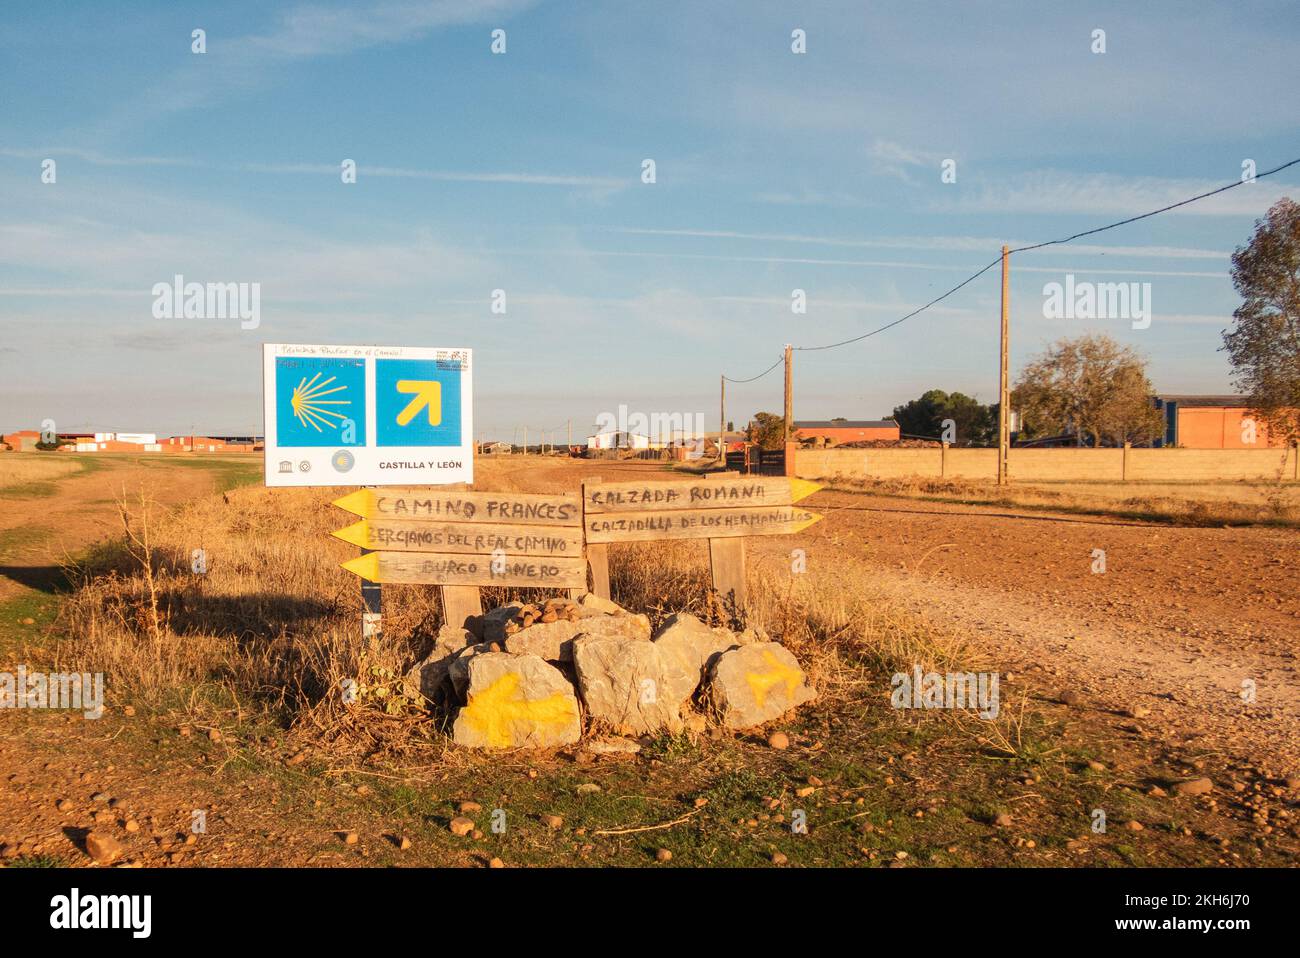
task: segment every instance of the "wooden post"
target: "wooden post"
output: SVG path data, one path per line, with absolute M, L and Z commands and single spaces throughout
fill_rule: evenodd
M 362 578 L 361 583 L 361 594 L 363 603 L 362 622 L 362 631 L 363 639 L 377 641 L 382 637 L 382 584 Z M 373 550 L 362 549 L 362 555 L 367 554 Z
M 444 615 L 445 624 L 457 627 L 470 629 L 476 618 L 483 614 L 480 590 L 479 586 L 453 585 L 439 586 Z
M 604 543 L 590 544 L 586 545 L 587 559 L 591 574 L 591 591 L 600 598 L 611 599 L 608 559 L 608 545 Z M 584 538 L 586 526 L 585 518 L 587 498 L 585 492 L 586 485 L 601 483 L 601 477 L 595 476 L 584 480 L 583 488 Z
M 710 568 L 713 588 L 732 608 L 737 616 L 743 620 L 747 604 L 745 548 L 745 537 L 709 538 Z
M 361 582 L 361 595 L 363 604 L 362 621 L 362 632 L 363 640 L 377 642 L 382 636 L 382 587 L 380 583 L 371 581 L 363 578 Z M 362 555 L 366 554 L 373 550 L 362 549 Z
M 1131 447 L 1131 443 L 1127 441 L 1123 443 L 1122 472 L 1121 481 L 1127 481 L 1128 477 L 1129 454 Z
M 792 376 L 792 347 L 789 343 L 784 346 L 784 433 L 783 438 L 785 442 L 791 441 L 793 433 Z
M 724 471 L 726 467 L 726 443 L 725 439 L 726 429 L 725 404 L 725 388 L 726 378 L 723 374 L 720 378 L 721 391 L 720 396 L 720 419 L 719 442 L 719 465 Z
M 941 478 L 946 478 L 946 460 L 949 447 L 949 443 L 943 442 L 941 445 Z
M 1008 359 L 1009 317 L 1009 257 L 1008 248 L 1005 244 L 1002 248 L 1001 264 L 1002 270 L 1000 356 L 999 389 L 999 447 L 997 484 L 1001 486 L 1009 482 L 1009 459 L 1010 425 Z

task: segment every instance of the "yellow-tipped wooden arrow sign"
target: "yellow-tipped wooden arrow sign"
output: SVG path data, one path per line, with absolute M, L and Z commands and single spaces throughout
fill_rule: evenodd
M 823 488 L 816 483 L 798 478 L 770 477 L 729 477 L 718 479 L 701 478 L 682 481 L 623 483 L 599 483 L 584 485 L 584 506 L 587 516 L 596 513 L 790 506 Z
M 343 562 L 342 568 L 372 582 L 395 583 L 486 586 L 490 585 L 553 588 L 586 588 L 586 561 L 581 558 L 527 557 L 377 551 Z
M 486 523 L 435 522 L 407 519 L 381 519 L 361 520 L 331 534 L 335 537 L 366 549 L 408 552 L 442 552 L 472 554 L 491 554 L 499 551 L 506 555 L 527 555 L 580 557 L 582 553 L 582 532 L 580 526 L 557 526 L 551 527 Z
M 797 533 L 821 520 L 822 516 L 794 506 L 750 508 L 676 510 L 653 512 L 626 512 L 589 514 L 585 520 L 586 541 L 593 544 L 664 539 L 699 538 L 715 539 L 748 536 Z
M 581 526 L 581 498 L 572 494 L 541 494 L 444 491 L 417 488 L 360 489 L 333 501 L 333 505 L 366 519 L 395 519 L 440 520 L 446 522 L 482 522 L 524 525 Z

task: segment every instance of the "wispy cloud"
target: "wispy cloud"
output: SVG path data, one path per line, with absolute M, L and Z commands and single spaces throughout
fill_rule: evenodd
M 1087 214 L 1118 216 L 1136 215 L 1173 204 L 1232 182 L 1235 171 L 1228 169 L 1220 181 L 1106 174 L 1084 174 L 1059 171 L 1040 171 L 1007 178 L 995 183 L 981 183 L 970 189 L 948 192 L 931 203 L 932 210 L 977 213 Z M 1260 216 L 1280 197 L 1300 193 L 1298 186 L 1267 179 L 1245 184 L 1172 211 L 1170 215 Z
M 603 231 L 633 235 L 664 236 L 810 244 L 837 247 L 934 250 L 939 251 L 987 251 L 996 253 L 1004 242 L 1012 246 L 1029 245 L 1037 240 L 1013 240 L 967 236 L 852 238 L 801 234 L 762 233 L 726 230 L 638 228 L 634 227 L 608 227 Z M 1177 259 L 1213 259 L 1226 260 L 1229 254 L 1222 251 L 1154 245 L 1150 246 L 1113 246 L 1072 243 L 1068 248 L 1072 254 L 1126 256 Z
M 153 156 L 112 156 L 96 151 L 72 147 L 47 147 L 42 149 L 26 149 L 0 148 L 0 156 L 5 156 L 23 159 L 36 159 L 55 158 L 68 156 L 96 166 L 117 167 L 198 167 L 207 165 L 204 161 L 192 158 Z
M 275 28 L 264 34 L 247 38 L 248 46 L 265 53 L 288 57 L 335 55 L 384 44 L 415 41 L 432 30 L 509 17 L 535 4 L 535 0 L 386 0 L 382 2 L 335 5 L 303 4 L 286 13 Z
M 914 182 L 910 172 L 919 168 L 930 169 L 937 178 L 941 162 L 949 157 L 939 153 L 910 148 L 888 140 L 876 139 L 867 150 L 867 155 L 877 173 L 898 178 L 909 183 Z
M 553 186 L 565 186 L 604 189 L 619 189 L 630 185 L 631 180 L 585 175 L 549 174 L 518 172 L 466 172 L 374 166 L 358 163 L 357 171 L 358 179 L 367 176 L 454 182 L 499 183 Z M 325 164 L 247 164 L 241 168 L 248 171 L 278 174 L 322 174 L 339 175 L 341 166 Z

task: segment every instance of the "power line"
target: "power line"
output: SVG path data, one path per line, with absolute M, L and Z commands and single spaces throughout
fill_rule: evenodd
M 809 347 L 792 347 L 799 351 L 815 351 L 829 349 L 857 342 L 898 325 L 920 313 L 950 296 L 1001 262 L 1001 256 L 940 296 L 910 313 L 890 323 L 862 335 L 838 342 L 821 346 Z
M 1172 210 L 1243 185 L 1251 181 L 1240 179 L 1233 182 L 1206 192 L 1152 211 L 1059 239 L 1018 247 L 1008 252 L 1013 253 L 1028 251 L 1068 243 L 1076 239 L 1097 234 Z M 1000 256 L 938 297 L 898 319 L 861 335 L 837 342 L 819 346 L 797 346 L 792 348 L 799 351 L 817 351 L 835 348 L 858 342 L 899 325 L 944 300 L 976 279 L 1001 261 Z M 1299 157 L 1267 171 L 1255 174 L 1255 180 L 1270 176 L 1300 163 Z M 779 359 L 773 366 L 751 379 L 737 380 L 728 377 L 728 381 L 740 383 L 751 382 L 765 375 L 781 363 Z
M 1014 253 L 1067 243 L 1075 239 L 1095 234 L 1160 214 L 1243 185 L 1250 181 L 1239 179 L 1232 183 L 1167 206 L 1133 217 L 1090 230 L 1074 234 L 1065 238 L 1012 249 L 1008 252 Z M 1300 157 L 1265 172 L 1256 174 L 1254 179 L 1263 178 L 1300 163 Z
M 746 379 L 735 379 L 724 375 L 723 379 L 728 382 L 742 384 L 752 382 L 765 376 L 784 362 L 784 354 L 778 360 L 761 373 L 753 377 Z

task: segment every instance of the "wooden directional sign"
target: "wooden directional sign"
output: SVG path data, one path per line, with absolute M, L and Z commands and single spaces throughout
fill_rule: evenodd
M 403 552 L 439 552 L 473 554 L 491 554 L 499 551 L 509 556 L 537 556 L 582 557 L 582 530 L 577 526 L 551 527 L 482 523 L 431 522 L 414 519 L 381 519 L 364 519 L 332 533 L 335 537 L 367 549 Z
M 571 494 L 544 494 L 463 492 L 416 488 L 393 488 L 389 489 L 362 489 L 336 500 L 333 504 L 363 518 L 443 520 L 449 522 L 509 523 L 527 525 L 580 526 L 582 509 L 579 497 Z
M 342 567 L 372 582 L 436 584 L 447 587 L 514 586 L 585 590 L 586 574 L 580 497 L 572 494 L 532 494 L 457 491 L 453 489 L 394 488 L 390 489 L 363 489 L 336 500 L 334 504 L 361 517 L 359 521 L 333 533 L 335 537 L 373 551 L 344 563 Z M 470 606 L 478 605 L 473 587 L 465 598 Z
M 714 475 L 682 481 L 638 483 L 585 483 L 583 487 L 583 524 L 597 592 L 608 598 L 608 579 L 597 574 L 598 562 L 603 564 L 608 543 L 695 538 L 708 540 L 712 586 L 742 617 L 747 601 L 744 536 L 798 533 L 823 518 L 794 504 L 821 489 L 820 485 L 800 479 Z
M 379 551 L 369 553 L 343 563 L 343 568 L 373 582 L 479 586 L 488 585 L 569 589 L 584 589 L 586 584 L 586 563 L 582 557 L 566 558 L 533 556 L 495 557 L 488 555 Z
M 587 542 L 600 543 L 689 538 L 724 538 L 746 536 L 796 533 L 820 520 L 821 516 L 796 506 L 723 509 L 688 509 L 669 511 L 590 514 L 585 521 Z
M 588 484 L 584 486 L 584 510 L 586 514 L 619 512 L 790 506 L 822 488 L 816 483 L 794 478 L 736 477 L 717 479 L 704 478 L 669 482 Z

